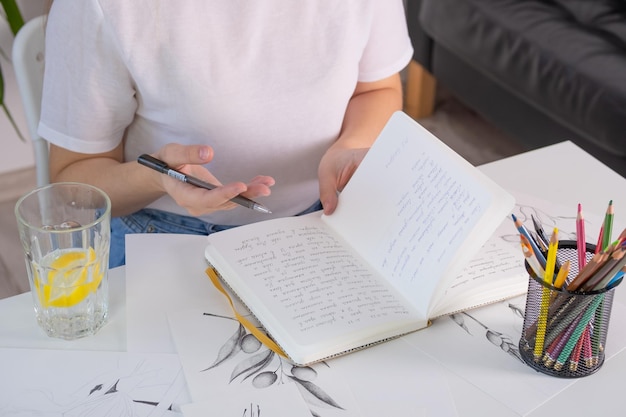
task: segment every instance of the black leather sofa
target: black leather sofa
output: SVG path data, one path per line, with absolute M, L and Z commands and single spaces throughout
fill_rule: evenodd
M 432 77 L 460 100 L 519 142 L 527 150 L 566 140 L 571 140 L 622 175 L 626 177 L 626 0 L 406 0 L 406 12 L 409 31 L 415 51 L 413 64 L 426 73 L 415 78 L 415 69 L 409 72 L 410 81 L 415 87 L 406 91 L 409 100 L 434 100 Z M 421 103 L 423 110 L 414 117 L 425 117 L 433 105 Z M 567 155 L 559 163 L 567 169 Z

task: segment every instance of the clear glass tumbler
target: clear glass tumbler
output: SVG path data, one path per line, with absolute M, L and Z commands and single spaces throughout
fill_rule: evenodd
M 79 183 L 55 183 L 32 190 L 16 203 L 15 211 L 21 242 L 23 247 L 37 322 L 49 336 L 70 340 L 94 334 L 105 324 L 108 313 L 108 262 L 110 243 L 110 217 L 111 205 L 109 197 L 97 187 Z

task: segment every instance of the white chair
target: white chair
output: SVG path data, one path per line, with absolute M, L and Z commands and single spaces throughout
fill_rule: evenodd
M 45 16 L 40 16 L 28 21 L 20 30 L 15 37 L 12 50 L 12 59 L 19 91 L 25 112 L 30 137 L 33 143 L 37 183 L 38 187 L 49 183 L 48 142 L 37 134 L 37 127 L 39 122 L 43 84 Z

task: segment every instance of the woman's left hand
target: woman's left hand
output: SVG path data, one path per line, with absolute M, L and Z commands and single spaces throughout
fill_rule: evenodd
M 338 192 L 342 191 L 363 159 L 369 148 L 357 148 L 359 149 L 337 147 L 333 146 L 326 152 L 322 158 L 318 169 L 318 173 L 320 190 L 320 199 L 324 210 L 324 214 L 329 215 L 333 213 L 337 205 L 338 199 Z

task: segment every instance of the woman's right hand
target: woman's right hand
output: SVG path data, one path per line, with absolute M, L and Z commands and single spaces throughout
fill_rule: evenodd
M 268 196 L 271 192 L 270 188 L 275 182 L 272 177 L 260 175 L 252 179 L 249 183 L 237 182 L 223 184 L 209 171 L 203 165 L 213 160 L 213 150 L 210 146 L 202 145 L 183 145 L 171 143 L 158 150 L 153 156 L 165 162 L 171 167 L 219 187 L 212 190 L 208 190 L 196 187 L 162 174 L 157 174 L 156 179 L 163 191 L 170 195 L 177 204 L 187 210 L 190 215 L 197 216 L 221 210 L 226 210 L 234 208 L 236 204 L 230 201 L 234 197 L 241 194 L 248 198 L 253 199 L 260 196 Z
M 130 214 L 146 206 L 166 194 L 170 195 L 176 203 L 187 210 L 189 214 L 195 216 L 232 208 L 237 206 L 228 200 L 240 194 L 252 199 L 271 194 L 270 188 L 275 182 L 271 176 L 257 176 L 248 183 L 238 182 L 223 185 L 202 165 L 212 161 L 213 151 L 211 147 L 204 145 L 191 145 L 167 144 L 152 155 L 165 162 L 173 168 L 218 186 L 213 190 L 206 190 L 184 183 L 145 167 L 134 161 L 124 161 L 123 141 L 111 151 L 94 154 L 78 153 L 50 144 L 50 175 L 53 182 L 68 181 L 83 182 L 99 187 L 109 195 L 112 205 L 112 216 L 121 216 Z

